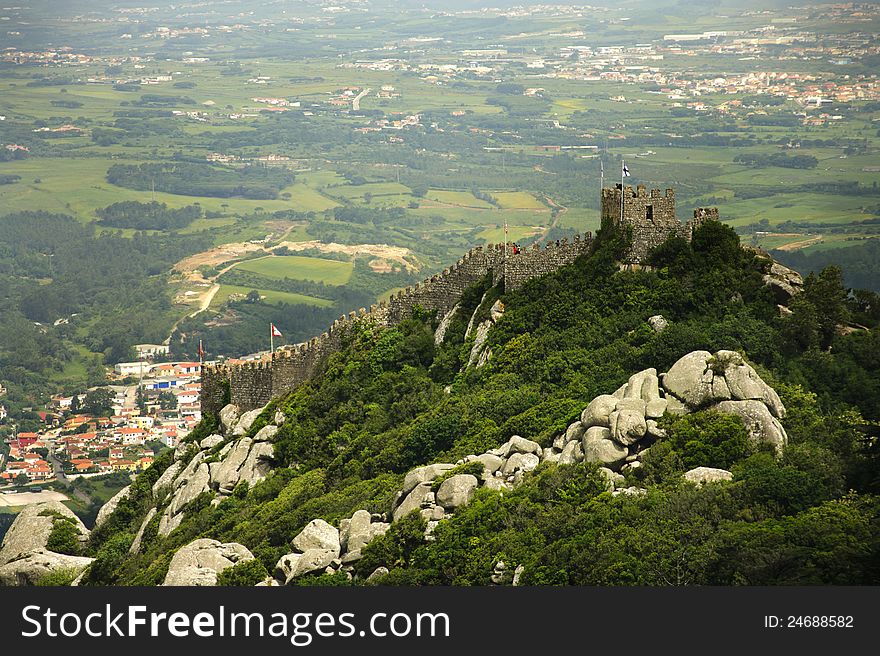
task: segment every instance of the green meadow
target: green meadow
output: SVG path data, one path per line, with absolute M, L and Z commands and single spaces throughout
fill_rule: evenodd
M 250 272 L 273 279 L 284 279 L 309 280 L 330 285 L 343 285 L 348 282 L 353 271 L 353 263 L 341 261 L 301 256 L 270 256 L 262 258 L 249 260 L 237 265 L 237 269 Z

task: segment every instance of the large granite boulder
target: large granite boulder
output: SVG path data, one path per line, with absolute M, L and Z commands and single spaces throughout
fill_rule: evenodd
M 232 431 L 232 436 L 243 436 L 249 431 L 253 423 L 262 412 L 264 408 L 263 407 L 245 412 L 241 415 L 238 421 L 235 425 Z
M 442 482 L 437 492 L 436 497 L 437 503 L 441 505 L 446 509 L 451 511 L 468 504 L 472 498 L 479 484 L 478 480 L 475 476 L 468 474 L 458 474 L 448 478 Z
M 216 434 L 212 434 L 202 440 L 199 444 L 200 449 L 205 450 L 209 450 L 222 443 L 226 440 L 223 436 Z
M 341 548 L 340 541 L 340 537 L 338 529 L 321 519 L 314 519 L 306 525 L 298 535 L 293 538 L 292 543 L 293 547 L 302 552 L 306 552 L 309 550 L 315 550 L 330 551 L 334 552 L 334 558 L 339 556 Z
M 610 429 L 599 426 L 595 426 L 588 429 L 583 439 L 582 447 L 585 461 L 605 465 L 613 469 L 623 463 L 628 455 L 628 449 L 612 439 Z
M 730 471 L 722 469 L 706 467 L 697 467 L 686 472 L 683 476 L 685 480 L 700 485 L 708 483 L 712 483 L 732 480 L 733 475 Z
M 338 554 L 331 550 L 314 548 L 306 550 L 303 554 L 290 554 L 289 562 L 293 564 L 285 582 L 289 584 L 295 579 L 306 574 L 318 571 L 323 570 L 329 566 L 338 558 Z
M 777 393 L 757 373 L 752 366 L 747 363 L 738 352 L 721 350 L 714 355 L 715 362 L 714 367 L 716 371 L 722 373 L 726 381 L 732 400 L 758 400 L 763 402 L 774 416 L 780 419 L 785 418 L 785 409 Z
M 583 411 L 581 415 L 581 422 L 584 428 L 588 429 L 595 426 L 610 427 L 610 415 L 616 408 L 619 399 L 612 395 L 602 394 L 593 399 Z
M 211 482 L 217 487 L 223 490 L 231 491 L 239 481 L 240 477 L 239 470 L 245 462 L 248 457 L 252 442 L 250 438 L 242 437 L 233 446 L 229 453 L 221 460 L 211 464 L 210 471 L 210 476 Z
M 538 455 L 534 453 L 523 453 L 519 452 L 511 455 L 506 461 L 502 469 L 502 474 L 506 476 L 514 474 L 517 472 L 529 472 L 535 469 L 540 462 L 540 451 Z
M 406 496 L 419 485 L 432 482 L 439 476 L 455 467 L 454 464 L 440 463 L 419 467 L 407 473 L 404 479 L 402 490 L 402 497 Z
M 64 570 L 70 572 L 73 577 L 81 573 L 93 562 L 94 558 L 66 555 L 42 549 L 31 551 L 17 559 L 6 563 L 0 566 L 0 586 L 32 586 L 37 584 L 43 577 L 54 572 Z
M 755 400 L 748 400 L 734 401 L 719 402 L 714 408 L 718 411 L 738 416 L 742 419 L 751 439 L 757 444 L 771 444 L 779 455 L 787 443 L 787 435 L 782 425 L 771 413 L 763 402 Z
M 680 358 L 663 377 L 663 385 L 664 389 L 692 408 L 697 408 L 711 402 L 713 398 L 712 384 L 714 375 L 709 367 L 709 360 L 713 355 L 707 351 L 694 351 Z
M 647 429 L 645 416 L 646 402 L 640 398 L 625 398 L 618 401 L 616 409 L 610 414 L 610 425 L 611 437 L 620 444 L 625 446 L 633 444 L 644 437 Z
M 393 520 L 397 521 L 413 511 L 421 508 L 429 494 L 432 494 L 430 483 L 420 483 L 413 488 L 405 497 L 401 495 L 400 501 L 393 511 Z
M 529 453 L 537 455 L 539 459 L 542 454 L 542 450 L 539 444 L 533 441 L 514 434 L 505 444 L 496 449 L 488 452 L 503 458 L 507 458 L 515 454 L 525 454 Z
M 268 442 L 255 442 L 252 445 L 247 458 L 239 471 L 239 482 L 246 481 L 251 487 L 268 476 L 272 469 L 271 460 L 274 455 L 274 446 Z
M 277 425 L 267 424 L 256 433 L 253 438 L 253 442 L 267 442 L 272 440 L 278 432 L 279 428 Z
M 774 261 L 770 265 L 769 271 L 763 276 L 763 283 L 772 290 L 777 303 L 786 306 L 792 298 L 803 290 L 803 279 L 798 272 Z
M 123 488 L 102 506 L 97 515 L 95 523 L 95 528 L 97 528 L 104 524 L 110 516 L 113 513 L 120 502 L 128 497 L 131 487 L 130 485 Z
M 183 481 L 175 492 L 169 507 L 171 514 L 177 514 L 189 503 L 202 493 L 210 490 L 210 473 L 209 466 L 204 463 L 200 463 L 190 475 L 186 476 L 182 473 L 178 480 L 183 479 Z
M 152 486 L 153 497 L 161 500 L 162 496 L 173 488 L 174 481 L 184 468 L 184 466 L 181 461 L 176 461 L 167 468 L 163 472 Z
M 228 404 L 221 409 L 219 413 L 219 417 L 224 430 L 227 434 L 233 429 L 240 416 L 240 409 L 235 404 Z
M 224 570 L 238 563 L 255 559 L 252 554 L 244 545 L 236 543 L 221 543 L 216 540 L 202 538 L 194 541 L 183 547 L 174 554 L 164 581 L 163 586 L 213 586 L 217 584 L 217 577 Z
M 6 534 L 0 547 L 0 565 L 4 565 L 30 553 L 45 549 L 55 522 L 60 521 L 59 517 L 74 524 L 83 541 L 87 538 L 89 532 L 80 520 L 67 506 L 57 501 L 51 501 L 26 506 L 16 517 Z

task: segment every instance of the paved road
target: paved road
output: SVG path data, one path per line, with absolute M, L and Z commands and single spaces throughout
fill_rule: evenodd
M 60 462 L 50 450 L 48 459 L 53 468 L 56 479 L 61 482 L 71 485 L 70 489 L 73 495 L 88 506 L 91 502 L 91 499 L 82 491 L 72 486 L 72 482 L 63 472 Z
M 353 99 L 352 104 L 352 110 L 357 111 L 360 109 L 360 102 L 362 98 L 369 94 L 371 90 L 370 88 L 367 88 L 361 92 Z

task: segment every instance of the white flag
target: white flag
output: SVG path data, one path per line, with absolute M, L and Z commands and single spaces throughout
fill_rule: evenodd
M 623 177 L 630 177 L 631 175 L 627 165 L 626 166 L 625 161 L 622 166 L 622 173 Z

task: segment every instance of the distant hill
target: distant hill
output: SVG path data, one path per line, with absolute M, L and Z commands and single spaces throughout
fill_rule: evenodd
M 855 246 L 806 253 L 802 251 L 772 251 L 773 257 L 780 262 L 805 274 L 819 271 L 829 265 L 836 265 L 842 267 L 845 284 L 850 287 L 880 292 L 880 238 L 874 238 Z

